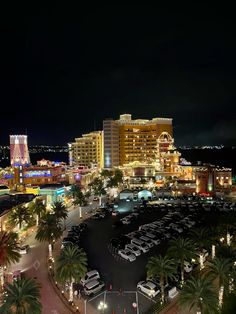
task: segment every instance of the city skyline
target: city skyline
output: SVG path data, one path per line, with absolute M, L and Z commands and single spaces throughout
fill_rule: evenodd
M 102 120 L 110 117 L 116 119 L 120 114 L 129 113 L 135 118 L 165 117 L 173 119 L 173 123 L 176 145 L 234 145 L 236 137 L 235 74 L 236 69 L 234 32 L 235 26 L 234 18 L 228 11 L 216 8 L 184 8 L 155 8 L 152 4 L 138 3 L 134 5 L 130 2 L 120 4 L 114 3 L 108 4 L 99 4 L 81 9 L 80 14 L 59 10 L 52 13 L 45 10 L 30 14 L 21 7 L 16 18 L 7 14 L 3 20 L 3 32 L 1 57 L 2 79 L 2 89 L 1 98 L 3 119 L 0 135 L 0 143 L 7 143 L 9 134 L 28 134 L 31 145 L 42 144 L 65 144 L 84 133 L 102 129 Z

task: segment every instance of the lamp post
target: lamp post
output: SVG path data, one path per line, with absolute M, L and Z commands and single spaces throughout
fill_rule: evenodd
M 101 300 L 98 306 L 98 310 L 102 312 L 103 314 L 107 308 L 106 297 L 106 290 L 104 293 L 104 298 L 102 302 Z
M 107 308 L 107 304 L 105 302 L 101 301 L 100 302 L 98 306 L 98 310 L 101 311 L 102 311 L 103 314 L 104 312 Z

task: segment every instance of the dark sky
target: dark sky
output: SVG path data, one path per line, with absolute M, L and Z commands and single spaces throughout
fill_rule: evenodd
M 173 117 L 175 139 L 177 145 L 219 144 L 236 145 L 236 62 L 235 18 L 233 8 L 199 7 L 171 8 L 155 7 L 151 1 L 111 1 L 98 3 L 95 7 L 90 1 L 86 7 L 73 8 L 57 7 L 51 9 L 14 7 L 4 12 L 1 21 L 1 42 L 0 63 L 1 91 L 0 96 L 1 106 L 0 143 L 8 143 L 9 134 L 25 133 L 27 128 L 30 144 L 64 144 L 88 131 L 101 128 L 103 119 L 107 117 L 118 118 L 119 114 L 130 113 L 136 118 Z

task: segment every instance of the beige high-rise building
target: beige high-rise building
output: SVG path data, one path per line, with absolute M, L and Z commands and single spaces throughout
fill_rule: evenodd
M 102 167 L 103 169 L 103 131 L 95 131 L 87 134 L 83 134 L 81 138 L 75 138 L 75 142 L 73 143 L 69 143 L 69 155 L 70 165 L 83 166 L 91 168 L 97 167 L 101 169 Z
M 173 138 L 172 119 L 168 118 L 153 118 L 152 120 L 142 119 L 138 119 L 132 120 L 131 114 L 121 114 L 119 120 L 108 119 L 103 121 L 104 141 L 104 168 L 111 168 L 137 161 L 142 162 L 147 162 L 157 161 L 162 153 L 167 151 L 173 142 Z

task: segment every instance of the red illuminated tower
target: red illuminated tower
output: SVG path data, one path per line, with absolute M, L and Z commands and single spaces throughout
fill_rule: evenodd
M 21 166 L 30 164 L 30 160 L 29 155 L 27 140 L 27 135 L 10 135 L 10 159 L 11 165 L 12 167 L 16 166 Z

